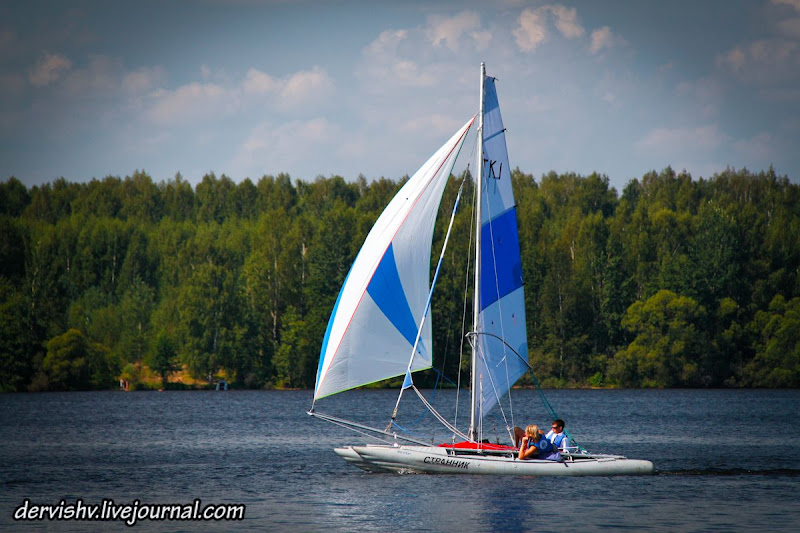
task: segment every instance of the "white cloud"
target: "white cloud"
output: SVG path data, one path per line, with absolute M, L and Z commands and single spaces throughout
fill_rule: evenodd
M 772 41 L 758 41 L 751 44 L 749 48 L 749 53 L 753 61 L 761 63 L 783 64 L 793 56 L 798 47 L 797 43 Z
M 161 67 L 143 67 L 138 70 L 124 74 L 121 84 L 122 89 L 129 94 L 138 95 L 146 93 L 154 89 L 163 83 L 166 76 L 165 70 Z
M 772 162 L 776 155 L 774 147 L 776 141 L 769 132 L 761 131 L 750 139 L 740 140 L 734 143 L 735 151 L 737 155 L 743 159 L 743 163 L 752 167 L 766 166 Z
M 778 27 L 781 32 L 788 37 L 796 39 L 800 39 L 800 18 L 796 18 L 786 19 L 778 22 Z
M 385 30 L 378 37 L 363 50 L 362 55 L 374 58 L 379 58 L 388 56 L 392 57 L 396 55 L 400 44 L 406 40 L 408 36 L 408 30 Z
M 487 30 L 476 30 L 470 34 L 475 44 L 476 50 L 481 51 L 486 50 L 489 46 L 492 39 L 492 33 Z
M 403 85 L 420 87 L 431 86 L 436 83 L 436 79 L 432 76 L 423 72 L 418 63 L 408 60 L 398 60 L 391 66 L 390 70 L 393 80 L 401 82 Z
M 421 133 L 425 134 L 426 136 L 441 137 L 451 134 L 463 125 L 453 117 L 435 113 L 408 118 L 399 124 L 400 131 L 410 135 Z
M 150 96 L 151 102 L 147 115 L 150 120 L 158 124 L 167 125 L 175 124 L 203 116 L 207 116 L 223 109 L 230 109 L 229 91 L 217 84 L 193 82 L 182 86 L 172 91 L 163 89 L 156 90 Z
M 268 74 L 254 68 L 252 68 L 247 72 L 243 84 L 244 91 L 248 93 L 261 94 L 276 91 L 280 82 Z
M 436 46 L 440 46 L 443 44 L 453 52 L 458 51 L 462 38 L 465 34 L 478 44 L 485 47 L 491 37 L 488 32 L 480 31 L 480 19 L 477 13 L 470 11 L 465 11 L 453 17 L 429 17 L 426 33 L 429 40 Z
M 576 39 L 582 37 L 585 31 L 578 21 L 576 8 L 568 8 L 559 4 L 542 6 L 535 9 L 525 8 L 517 19 L 518 25 L 512 32 L 517 45 L 522 52 L 533 52 L 539 45 L 548 39 L 548 18 L 552 18 L 555 26 L 562 36 L 568 39 Z
M 244 92 L 251 95 L 264 95 L 269 94 L 274 108 L 285 110 L 313 104 L 319 102 L 329 95 L 334 86 L 334 82 L 323 68 L 316 66 L 309 71 L 300 71 L 293 74 L 284 79 L 279 79 L 253 68 L 248 71 L 242 85 Z
M 657 164 L 672 166 L 675 170 L 685 170 L 691 173 L 694 177 L 709 176 L 723 168 L 726 163 L 733 166 L 739 166 L 738 161 L 731 160 L 728 156 L 731 142 L 730 137 L 721 131 L 715 123 L 706 125 L 671 128 L 655 128 L 645 134 L 635 145 L 638 154 L 646 160 L 651 167 Z
M 31 84 L 37 87 L 44 87 L 56 81 L 65 73 L 71 69 L 72 63 L 67 57 L 61 54 L 52 54 L 48 52 L 44 52 L 38 61 L 31 69 L 29 73 L 29 80 Z
M 64 80 L 66 91 L 75 98 L 88 98 L 95 94 L 113 95 L 118 91 L 125 72 L 121 61 L 104 55 L 94 55 L 89 58 L 89 64 L 84 68 L 71 70 Z
M 151 92 L 149 96 L 147 117 L 152 121 L 164 125 L 176 124 L 200 118 L 234 116 L 245 110 L 258 107 L 259 112 L 284 112 L 313 106 L 325 100 L 333 88 L 333 82 L 323 68 L 315 67 L 308 71 L 299 71 L 281 80 L 255 68 L 250 68 L 241 80 L 232 82 L 226 79 L 220 82 L 200 81 L 190 82 L 172 90 L 162 88 Z M 203 69 L 202 74 L 210 74 L 210 70 Z
M 518 19 L 519 26 L 512 32 L 515 38 L 516 43 L 520 50 L 524 52 L 532 52 L 542 43 L 546 40 L 547 36 L 546 19 L 541 8 L 535 10 L 527 9 L 523 10 Z
M 796 80 L 800 71 L 800 43 L 781 39 L 771 39 L 769 40 L 760 40 L 747 44 L 740 45 L 717 57 L 717 65 L 721 68 L 728 71 L 744 82 L 760 85 L 774 85 L 789 80 Z
M 772 5 L 786 5 L 792 7 L 796 10 L 800 12 L 800 0 L 771 0 Z
M 717 126 L 712 124 L 695 127 L 673 128 L 654 128 L 635 144 L 639 148 L 663 154 L 679 155 L 714 149 L 727 142 L 728 137 L 719 130 Z
M 620 36 L 612 32 L 607 25 L 592 32 L 591 37 L 590 50 L 591 54 L 595 55 L 604 50 L 619 46 L 623 46 L 627 44 L 626 40 Z
M 325 70 L 315 66 L 311 71 L 300 71 L 291 75 L 286 81 L 281 89 L 280 94 L 282 101 L 282 105 L 291 107 L 293 106 L 306 105 L 310 102 L 317 101 L 327 95 L 333 87 L 333 80 L 330 78 Z
M 718 57 L 717 62 L 718 64 L 723 65 L 731 69 L 735 72 L 741 71 L 748 60 L 745 53 L 741 48 L 736 48 Z
M 86 66 L 76 67 L 70 59 L 61 54 L 53 54 L 45 52 L 28 74 L 28 82 L 37 87 L 44 87 L 59 82 L 64 94 L 69 97 L 85 100 L 99 94 L 112 97 L 121 91 L 123 97 L 145 94 L 162 84 L 167 72 L 161 66 L 143 67 L 133 71 L 126 71 L 121 60 L 106 55 L 90 55 Z
M 282 171 L 307 167 L 308 155 L 310 151 L 335 146 L 342 137 L 340 129 L 324 118 L 316 118 L 306 121 L 292 121 L 281 124 L 270 122 L 264 122 L 253 129 L 248 137 L 241 145 L 232 162 L 235 173 L 242 176 L 259 177 L 263 174 L 276 174 Z M 295 176 L 308 179 L 314 176 Z M 330 168 L 327 163 L 323 167 Z
M 593 31 L 591 35 L 591 41 L 590 50 L 592 54 L 596 54 L 604 48 L 611 48 L 613 39 L 610 28 L 606 26 L 604 27 Z
M 410 32 L 406 30 L 388 30 L 381 33 L 378 38 L 362 50 L 362 63 L 357 72 L 367 84 L 364 89 L 385 93 L 387 88 L 406 87 L 428 87 L 433 86 L 439 81 L 436 76 L 425 72 L 420 66 L 418 62 L 407 58 L 400 52 L 400 46 L 408 44 Z
M 555 5 L 551 6 L 546 6 L 555 18 L 555 24 L 557 28 L 563 36 L 569 39 L 574 39 L 583 36 L 585 32 L 584 28 L 577 22 L 577 12 L 575 8 L 570 9 L 562 5 Z

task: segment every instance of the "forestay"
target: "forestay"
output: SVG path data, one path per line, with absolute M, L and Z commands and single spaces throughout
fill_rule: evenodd
M 337 299 L 323 340 L 314 396 L 314 400 L 339 392 L 377 381 L 406 374 L 418 333 L 420 338 L 411 367 L 412 372 L 429 368 L 432 364 L 432 333 L 430 321 L 426 321 L 419 332 L 430 288 L 430 261 L 434 224 L 442 196 L 457 155 L 474 118 L 468 122 L 423 165 L 395 196 L 373 226 L 353 264 Z

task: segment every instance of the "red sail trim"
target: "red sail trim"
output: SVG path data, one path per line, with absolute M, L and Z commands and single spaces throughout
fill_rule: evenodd
M 517 447 L 505 445 L 486 443 L 478 443 L 466 441 L 456 443 L 446 443 L 438 445 L 438 447 L 457 449 L 480 450 L 504 451 L 511 450 L 517 450 Z

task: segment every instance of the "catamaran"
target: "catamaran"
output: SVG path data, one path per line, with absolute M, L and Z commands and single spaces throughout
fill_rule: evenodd
M 506 423 L 510 444 L 491 444 L 484 438 L 483 419 L 504 398 L 518 379 L 530 370 L 518 230 L 504 128 L 493 77 L 487 76 L 482 62 L 480 77 L 480 103 L 478 115 L 468 121 L 405 183 L 375 222 L 354 262 L 338 296 L 323 339 L 312 406 L 308 414 L 375 438 L 379 442 L 335 448 L 334 452 L 357 467 L 373 472 L 584 476 L 589 475 L 648 475 L 655 469 L 650 461 L 631 459 L 618 455 L 592 454 L 579 445 L 561 452 L 561 460 L 519 459 L 512 424 Z M 477 117 L 476 163 L 475 244 L 472 330 L 465 335 L 471 349 L 470 404 L 469 426 L 464 432 L 435 409 L 414 383 L 414 372 L 432 367 L 432 329 L 429 315 L 432 297 L 452 229 L 461 189 L 455 203 L 437 266 L 431 279 L 430 271 L 434 225 L 444 191 L 465 138 Z M 376 428 L 316 411 L 316 400 L 367 384 L 399 376 L 405 376 L 388 427 Z M 405 434 L 394 427 L 401 398 L 410 389 L 451 435 L 450 443 L 435 444 Z

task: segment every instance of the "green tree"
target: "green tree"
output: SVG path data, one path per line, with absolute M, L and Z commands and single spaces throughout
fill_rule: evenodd
M 280 210 L 288 214 L 291 213 L 297 202 L 297 190 L 292 183 L 289 174 L 281 173 L 277 177 L 269 176 L 265 176 L 259 180 L 257 187 L 259 195 L 260 212 L 267 212 L 273 210 Z
M 119 305 L 121 320 L 125 326 L 121 333 L 119 345 L 119 355 L 122 360 L 135 363 L 139 368 L 148 351 L 150 332 L 150 319 L 154 304 L 154 290 L 139 279 L 134 279 L 133 284 L 125 293 Z
M 190 243 L 191 251 L 186 258 L 192 270 L 180 286 L 180 329 L 183 340 L 183 355 L 194 377 L 208 377 L 223 367 L 235 372 L 245 366 L 242 358 L 249 359 L 252 354 L 244 354 L 240 343 L 244 319 L 244 307 L 241 303 L 240 276 L 243 250 L 247 249 L 239 225 L 234 223 L 222 225 L 212 223 L 201 225 Z
M 47 353 L 43 361 L 42 368 L 52 389 L 57 390 L 85 390 L 95 388 L 107 388 L 113 383 L 115 370 L 109 362 L 107 349 L 101 345 L 90 342 L 79 330 L 71 329 L 61 335 L 54 337 L 47 344 Z
M 636 302 L 629 308 L 623 321 L 623 326 L 637 336 L 625 350 L 617 353 L 611 362 L 609 372 L 611 379 L 624 386 L 662 387 L 703 385 L 707 378 L 704 357 L 706 345 L 703 339 L 702 321 L 706 311 L 692 299 L 666 290 L 662 290 L 644 302 Z
M 106 346 L 111 366 L 139 359 L 156 348 L 150 327 L 168 330 L 177 354 L 198 376 L 223 369 L 228 377 L 250 385 L 312 386 L 319 348 L 336 295 L 370 227 L 407 178 L 347 181 L 338 176 L 295 182 L 286 174 L 237 183 L 224 176 L 206 175 L 195 190 L 180 174 L 156 185 L 143 170 L 129 175 L 73 184 L 62 179 L 28 189 L 14 177 L 0 184 L 0 384 L 5 391 L 48 387 L 43 366 L 48 342 L 74 327 L 90 342 Z M 631 180 L 618 197 L 605 176 L 548 173 L 538 179 L 515 168 L 512 175 L 519 229 L 531 360 L 541 381 L 552 385 L 623 384 L 630 386 L 786 386 L 794 382 L 793 302 L 800 294 L 800 186 L 770 169 L 761 172 L 727 169 L 704 180 L 668 168 Z M 433 302 L 434 365 L 452 376 L 461 369 L 454 354 L 461 345 L 464 308 L 471 309 L 470 296 L 463 297 L 470 257 L 472 181 L 468 179 Z M 434 258 L 440 247 L 460 179 L 452 178 L 446 189 L 434 233 Z
M 233 198 L 234 211 L 239 218 L 248 219 L 252 219 L 256 217 L 258 212 L 259 194 L 258 189 L 248 177 L 238 184 L 232 194 Z
M 167 388 L 169 375 L 181 368 L 177 361 L 177 356 L 175 344 L 171 336 L 162 328 L 156 337 L 152 351 L 147 360 L 148 366 L 161 377 L 162 385 L 163 390 Z
M 207 222 L 213 221 L 221 223 L 228 218 L 233 218 L 236 213 L 236 186 L 231 179 L 223 174 L 218 180 L 214 174 L 210 173 L 205 175 L 196 188 L 197 216 L 198 221 Z
M 20 216 L 31 201 L 31 196 L 27 189 L 19 180 L 12 176 L 5 182 L 0 182 L 0 214 L 16 217 Z
M 10 279 L 21 280 L 24 276 L 26 236 L 26 227 L 16 219 L 5 215 L 0 215 L 0 276 Z
M 161 195 L 164 216 L 168 217 L 174 221 L 194 220 L 195 194 L 190 184 L 183 179 L 182 175 L 178 172 L 172 180 L 158 185 Z
M 278 387 L 287 388 L 307 387 L 311 378 L 308 374 L 309 361 L 313 361 L 319 353 L 312 348 L 313 343 L 309 337 L 305 321 L 293 306 L 288 306 L 281 333 L 281 342 L 274 359 L 276 383 Z
M 10 392 L 21 390 L 29 383 L 33 373 L 33 359 L 30 347 L 29 333 L 26 329 L 25 321 L 21 319 L 27 312 L 25 299 L 23 293 L 8 279 L 0 276 L 0 392 Z
M 135 171 L 133 175 L 125 178 L 121 183 L 120 192 L 124 199 L 120 211 L 121 218 L 139 222 L 152 223 L 160 219 L 163 213 L 162 198 L 158 187 L 152 181 L 151 177 L 143 171 Z
M 756 355 L 745 369 L 745 379 L 751 386 L 772 388 L 781 387 L 797 388 L 800 384 L 800 297 L 793 298 L 787 302 L 783 296 L 777 295 L 770 304 L 768 311 L 758 311 L 750 327 L 758 335 L 755 343 Z

